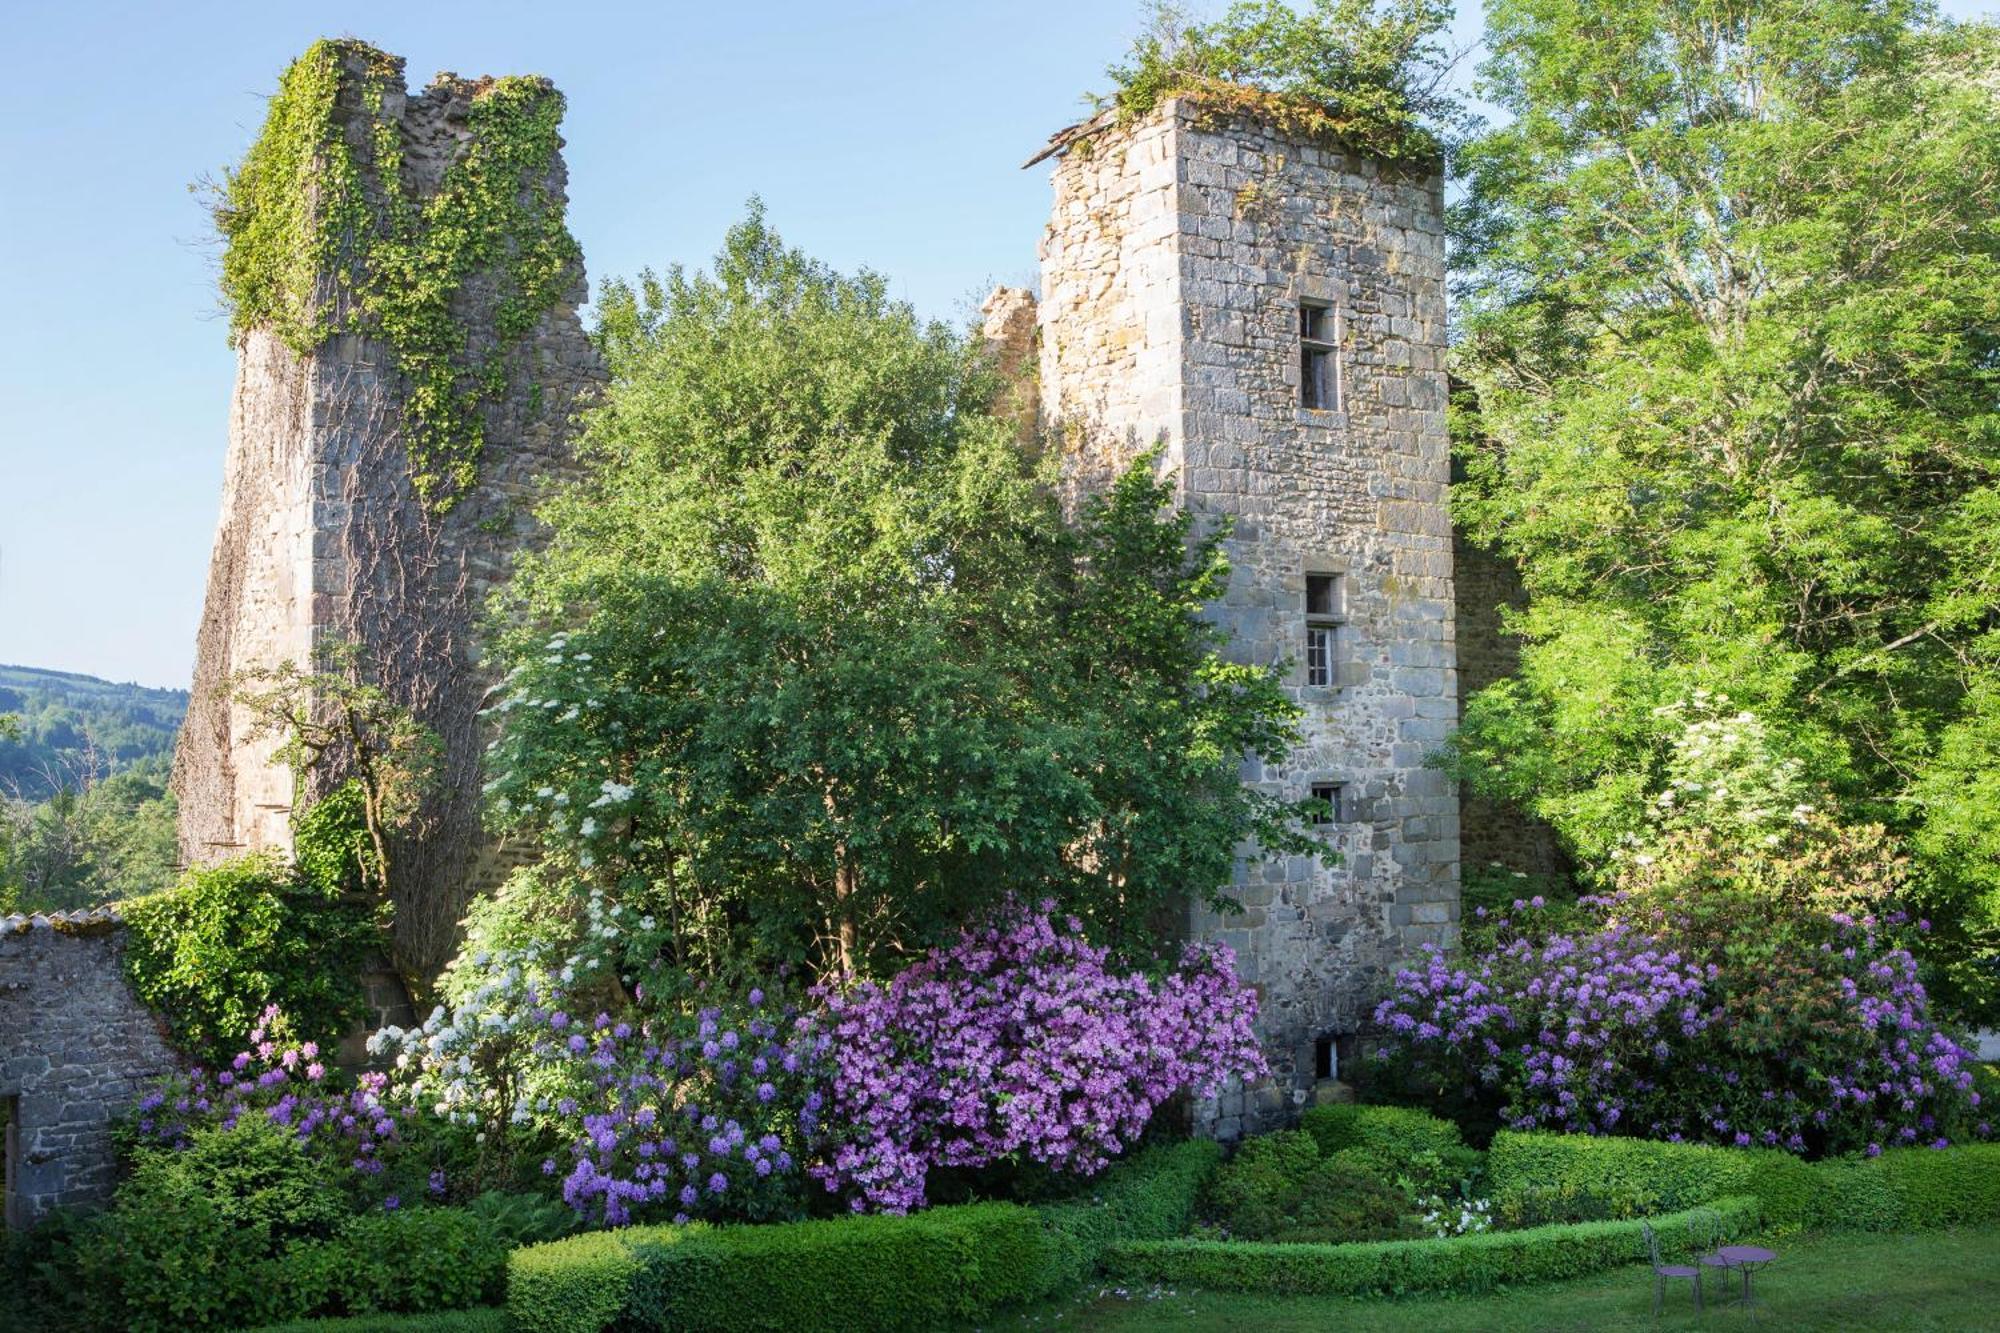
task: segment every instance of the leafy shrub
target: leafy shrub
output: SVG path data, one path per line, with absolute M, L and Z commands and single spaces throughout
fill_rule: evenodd
M 487 1219 L 467 1209 L 422 1207 L 364 1214 L 347 1221 L 330 1249 L 338 1271 L 334 1289 L 340 1305 L 352 1313 L 423 1312 L 458 1309 L 499 1300 L 504 1290 L 509 1243 Z
M 1412 1196 L 1439 1194 L 1473 1197 L 1484 1168 L 1483 1155 L 1463 1145 L 1460 1128 L 1453 1122 L 1405 1107 L 1339 1104 L 1310 1108 L 1301 1116 L 1301 1130 L 1311 1135 L 1324 1155 L 1336 1155 L 1396 1182 Z
M 900 1211 L 922 1205 L 929 1169 L 1021 1157 L 1064 1171 L 1091 1175 L 1140 1137 L 1160 1103 L 1183 1091 L 1211 1092 L 1230 1077 L 1250 1077 L 1265 1068 L 1254 1032 L 1255 992 L 1237 980 L 1229 952 L 1192 945 L 1165 978 L 1111 970 L 1107 951 L 1087 943 L 1078 918 L 1052 921 L 1053 902 L 1034 913 L 1021 912 L 964 932 L 950 950 L 936 950 L 883 986 L 870 982 L 827 996 L 818 1029 L 830 1043 L 835 1072 L 827 1125 L 839 1135 L 828 1161 L 812 1169 L 830 1191 L 848 1193 L 852 1207 Z
M 189 871 L 174 888 L 123 905 L 128 929 L 124 965 L 136 997 L 165 1017 L 178 1047 L 204 1063 L 224 1061 L 267 1006 L 278 1005 L 292 1018 L 302 1036 L 329 1044 L 364 1013 L 359 977 L 364 957 L 380 937 L 370 911 L 329 893 L 270 855 L 259 854 Z
M 875 1216 L 733 1228 L 645 1227 L 591 1234 L 517 1251 L 509 1264 L 508 1309 L 523 1333 L 592 1333 L 612 1322 L 642 1329 L 782 1330 L 911 1329 L 966 1325 L 1008 1305 L 1046 1295 L 1059 1271 L 1051 1262 L 1055 1247 L 1034 1210 L 994 1203 L 941 1208 L 909 1216 Z
M 534 1194 L 491 1190 L 479 1194 L 465 1205 L 468 1211 L 483 1220 L 513 1248 L 562 1238 L 576 1229 L 579 1220 L 573 1211 L 554 1199 Z
M 1384 1239 L 1407 1233 L 1412 1200 L 1362 1159 L 1339 1152 L 1323 1158 L 1314 1136 L 1303 1131 L 1282 1131 L 1249 1139 L 1218 1174 L 1209 1192 L 1209 1207 L 1213 1218 L 1233 1236 L 1262 1240 L 1335 1242 Z
M 328 1170 L 279 1127 L 252 1119 L 230 1129 L 208 1128 L 195 1133 L 184 1151 L 143 1151 L 111 1209 L 82 1223 L 69 1260 L 85 1306 L 81 1321 L 88 1327 L 137 1330 L 230 1327 L 305 1314 L 316 1305 L 324 1289 L 306 1273 L 286 1270 L 280 1259 L 287 1247 L 328 1238 L 347 1216 L 347 1206 Z
M 1523 1231 L 1491 1231 L 1448 1238 L 1332 1245 L 1181 1240 L 1126 1242 L 1108 1248 L 1104 1268 L 1114 1279 L 1196 1285 L 1218 1290 L 1360 1296 L 1423 1293 L 1475 1294 L 1499 1287 L 1561 1280 L 1631 1264 L 1645 1257 L 1640 1221 L 1625 1221 L 1542 1227 Z M 1718 1219 L 1724 1237 L 1740 1236 L 1757 1224 L 1758 1204 L 1752 1197 L 1721 1199 L 1707 1207 L 1653 1218 L 1666 1256 L 1690 1253 L 1689 1221 Z
M 205 1136 L 275 1127 L 296 1143 L 299 1152 L 325 1170 L 329 1190 L 337 1186 L 362 1203 L 377 1203 L 401 1192 L 439 1192 L 440 1179 L 404 1152 L 403 1128 L 411 1113 L 389 1105 L 387 1076 L 376 1072 L 362 1073 L 349 1084 L 329 1073 L 315 1042 L 291 1040 L 288 1020 L 275 1008 L 267 1009 L 249 1035 L 249 1047 L 213 1073 L 198 1066 L 186 1074 L 166 1077 L 138 1103 L 132 1129 L 144 1147 L 185 1149 Z

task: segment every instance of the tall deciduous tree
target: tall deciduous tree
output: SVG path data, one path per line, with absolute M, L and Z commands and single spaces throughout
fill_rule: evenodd
M 2000 265 L 2000 63 L 1990 25 L 1949 26 L 1911 0 L 1496 0 L 1482 90 L 1512 121 L 1466 150 L 1470 190 L 1458 214 L 1468 264 L 1457 365 L 1478 401 L 1460 518 L 1519 562 L 1534 603 L 1516 623 L 1527 641 L 1520 674 L 1472 699 L 1457 755 L 1471 776 L 1530 805 L 1588 857 L 1603 855 L 1641 824 L 1682 722 L 1667 707 L 1707 688 L 1756 716 L 1847 817 L 1922 831 L 1931 891 L 1952 918 L 1964 995 L 1990 981 L 2000 824 L 1993 790 L 1944 775 L 1991 772 L 2000 761 Z
M 608 290 L 602 335 L 615 383 L 580 440 L 586 475 L 546 506 L 554 541 L 523 565 L 510 593 L 504 654 L 511 666 L 492 791 L 501 822 L 535 834 L 562 865 L 648 910 L 686 962 L 712 963 L 754 939 L 754 953 L 856 971 L 940 938 L 1004 895 L 1056 893 L 1112 940 L 1144 940 L 1158 910 L 1182 894 L 1220 896 L 1242 839 L 1289 848 L 1288 808 L 1239 784 L 1242 756 L 1284 751 L 1292 715 L 1270 672 L 1225 664 L 1200 610 L 1225 575 L 1215 541 L 1194 543 L 1147 464 L 1067 523 L 1004 423 L 985 411 L 997 388 L 967 339 L 891 300 L 877 275 L 841 276 L 785 247 L 755 212 L 730 234 L 711 275 L 679 272 Z

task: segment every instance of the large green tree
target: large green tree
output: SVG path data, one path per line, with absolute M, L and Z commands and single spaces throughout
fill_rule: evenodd
M 2000 850 L 2000 615 L 2000 124 L 1995 32 L 1989 25 L 1950 26 L 1909 0 L 1495 0 L 1482 92 L 1510 118 L 1466 150 L 1459 370 L 1478 406 L 1460 419 L 1470 475 L 1457 511 L 1473 533 L 1519 561 L 1533 604 L 1515 623 L 1527 641 L 1520 673 L 1471 700 L 1457 758 L 1468 775 L 1549 818 L 1586 860 L 1604 858 L 1646 825 L 1687 722 L 1679 707 L 1701 690 L 1756 720 L 1799 776 L 1847 817 L 1915 832 L 1963 996 L 1989 986 Z
M 1292 715 L 1270 671 L 1226 664 L 1200 611 L 1226 576 L 1215 540 L 1195 542 L 1148 461 L 1068 522 L 1005 422 L 987 412 L 998 388 L 972 341 L 890 299 L 881 277 L 840 275 L 784 246 L 754 209 L 706 272 L 609 287 L 602 332 L 614 385 L 581 436 L 582 477 L 545 507 L 553 542 L 523 564 L 504 606 L 509 667 L 492 793 L 501 821 L 538 839 L 562 871 L 647 908 L 671 955 L 701 966 L 744 953 L 860 970 L 929 943 L 1005 895 L 1055 894 L 1115 941 L 1140 942 L 1176 899 L 1221 895 L 1243 839 L 1281 850 L 1296 844 L 1287 808 L 1238 782 L 1242 757 L 1287 749 Z

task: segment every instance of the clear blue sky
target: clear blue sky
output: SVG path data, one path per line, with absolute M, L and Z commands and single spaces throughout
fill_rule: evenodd
M 566 93 L 572 224 L 592 278 L 707 258 L 753 192 L 788 239 L 841 268 L 876 267 L 927 315 L 963 315 L 994 282 L 1031 283 L 1048 193 L 1046 169 L 1017 170 L 1050 131 L 1070 121 L 1142 22 L 1139 0 L 908 0 L 902 3 L 444 2 L 89 3 L 18 0 L 7 23 L 0 100 L 0 446 L 0 660 L 185 688 L 218 506 L 233 363 L 216 300 L 208 222 L 187 186 L 239 158 L 285 63 L 320 35 L 356 35 L 407 58 L 413 87 L 444 67 L 466 75 L 543 72 Z

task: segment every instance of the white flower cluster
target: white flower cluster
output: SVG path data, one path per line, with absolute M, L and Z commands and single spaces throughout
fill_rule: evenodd
M 1491 1203 L 1486 1199 L 1464 1200 L 1446 1200 L 1441 1196 L 1433 1195 L 1418 1201 L 1418 1206 L 1424 1210 L 1421 1215 L 1421 1223 L 1438 1238 L 1486 1232 L 1492 1228 Z

